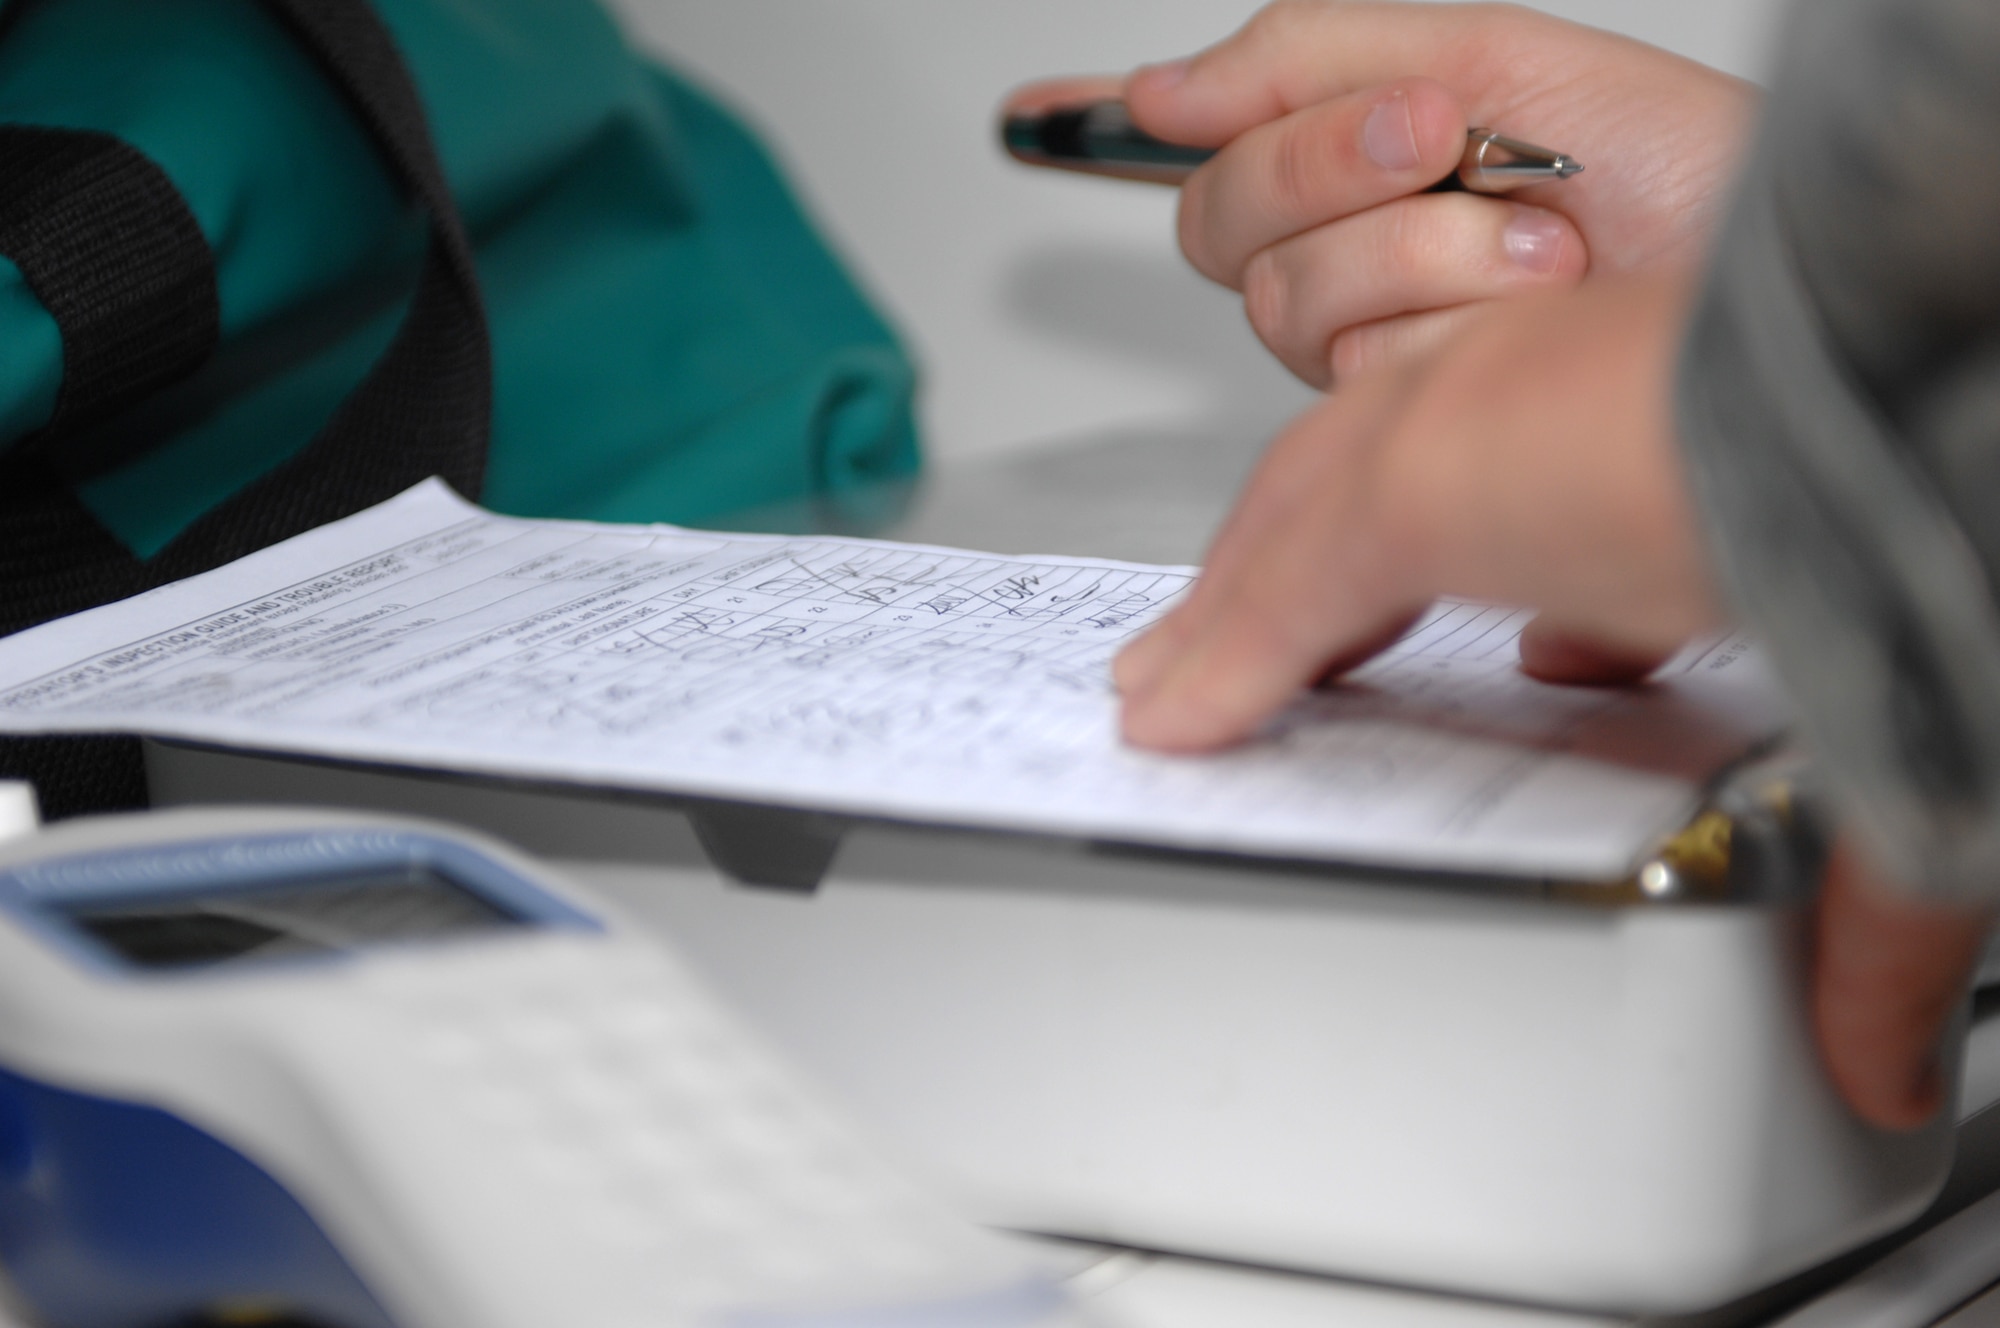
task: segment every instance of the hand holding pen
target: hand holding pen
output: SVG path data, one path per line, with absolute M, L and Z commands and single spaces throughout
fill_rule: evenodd
M 1655 261 L 1694 260 L 1753 100 L 1745 85 L 1654 49 L 1542 16 L 1455 6 L 1291 3 L 1271 7 L 1241 32 L 1190 60 L 1142 70 L 1128 78 L 1065 80 L 1024 89 L 1008 102 L 1019 156 L 1076 169 L 1172 183 L 1184 180 L 1179 229 L 1183 252 L 1203 275 L 1242 293 L 1250 323 L 1274 354 L 1302 379 L 1321 388 L 1375 366 L 1405 362 L 1443 338 L 1471 308 L 1493 299 L 1574 285 L 1589 272 L 1627 271 Z M 1474 125 L 1547 148 L 1542 179 L 1521 183 L 1465 166 Z M 1129 108 L 1132 135 L 1112 111 L 1079 109 L 1109 100 Z M 1143 134 L 1164 157 L 1134 161 Z M 1472 182 L 1467 192 L 1437 192 L 1463 172 Z M 1124 140 L 1116 161 L 1085 155 Z
M 1187 146 L 1158 139 L 1136 126 L 1124 102 L 1108 100 L 1008 116 L 1001 126 L 1001 142 L 1012 155 L 1026 163 L 1093 173 L 1103 173 L 1178 185 L 1214 157 L 1217 149 Z M 1428 187 L 1425 192 L 1467 192 L 1502 194 L 1532 185 L 1562 181 L 1582 172 L 1584 165 L 1568 155 L 1524 142 L 1485 127 L 1469 128 L 1458 169 Z

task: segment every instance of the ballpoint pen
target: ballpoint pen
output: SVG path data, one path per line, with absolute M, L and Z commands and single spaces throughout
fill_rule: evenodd
M 1159 140 L 1136 127 L 1123 103 L 1115 100 L 1061 108 L 1038 114 L 1006 117 L 1000 132 L 1006 151 L 1022 161 L 1167 183 L 1179 183 L 1217 151 Z M 1516 140 L 1488 128 L 1469 129 L 1466 148 L 1457 171 L 1430 187 L 1435 192 L 1462 190 L 1483 193 L 1503 193 L 1527 185 L 1568 179 L 1585 168 L 1570 156 Z

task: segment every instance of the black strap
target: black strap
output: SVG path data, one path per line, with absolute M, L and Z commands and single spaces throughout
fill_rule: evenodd
M 290 27 L 348 101 L 431 222 L 431 237 L 413 301 L 389 350 L 306 450 L 196 522 L 150 563 L 153 584 L 193 574 L 384 500 L 429 476 L 439 475 L 465 496 L 476 500 L 483 486 L 491 408 L 491 354 L 483 304 L 470 245 L 433 144 L 419 94 L 388 32 L 366 0 L 265 0 L 267 7 Z
M 217 345 L 220 319 L 213 260 L 199 226 L 169 179 L 143 155 L 109 134 L 0 124 L 0 178 L 10 186 L 0 193 L 0 252 L 16 263 L 27 285 L 62 328 L 65 361 L 59 395 L 43 437 L 53 437 L 135 403 L 149 393 L 190 373 L 207 359 Z
M 138 561 L 89 514 L 61 473 L 62 443 L 74 422 L 96 417 L 197 368 L 214 345 L 212 329 L 198 355 L 199 329 L 177 324 L 159 340 L 96 335 L 100 321 L 73 316 L 113 298 L 134 307 L 169 307 L 159 290 L 196 291 L 189 307 L 198 309 L 203 279 L 213 308 L 213 261 L 204 241 L 191 263 L 186 209 L 159 206 L 157 186 L 166 178 L 132 150 L 87 154 L 94 167 L 51 179 L 35 168 L 36 160 L 84 155 L 80 143 L 60 149 L 44 138 L 12 174 L 0 154 L 0 197 L 40 190 L 43 201 L 17 229 L 59 256 L 74 248 L 84 257 L 38 265 L 53 288 L 32 287 L 55 317 L 64 339 L 63 417 L 0 467 L 0 635 L 198 572 L 381 501 L 431 475 L 440 475 L 467 497 L 476 498 L 483 482 L 491 398 L 490 344 L 471 249 L 432 142 L 418 92 L 387 30 L 366 0 L 262 0 L 312 55 L 369 131 L 404 187 L 427 214 L 432 232 L 414 296 L 391 347 L 313 441 L 298 454 L 195 522 L 153 559 Z M 131 740 L 0 738 L 0 775 L 34 778 L 50 816 L 143 804 L 143 780 Z M 85 186 L 102 196 L 145 196 L 155 203 L 154 222 L 67 229 L 89 201 Z M 114 295 L 93 294 L 73 274 L 132 273 Z M 10 233 L 0 226 L 0 251 L 28 271 L 28 263 L 8 248 Z M 19 1 L 0 14 L 0 35 L 24 10 Z

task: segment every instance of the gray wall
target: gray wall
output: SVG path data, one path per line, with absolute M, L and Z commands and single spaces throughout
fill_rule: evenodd
M 994 104 L 1007 87 L 1047 73 L 1116 69 L 1189 52 L 1225 35 L 1257 7 L 1242 0 L 615 0 L 636 37 L 721 91 L 758 123 L 783 157 L 808 202 L 913 340 L 928 373 L 924 413 L 935 454 L 971 458 L 1087 435 L 1159 429 L 1261 434 L 1303 402 L 1304 392 L 1265 360 L 1226 293 L 1211 290 L 1181 267 L 1171 240 L 1171 196 L 1164 190 L 1047 176 L 1009 166 L 991 145 Z M 1753 78 L 1761 67 L 1777 0 L 1550 0 L 1539 7 L 1572 19 L 1617 29 Z

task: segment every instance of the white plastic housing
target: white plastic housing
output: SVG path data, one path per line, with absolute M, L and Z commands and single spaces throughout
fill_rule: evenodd
M 956 1324 L 973 1302 L 997 1325 L 1073 1324 L 1064 1302 L 1013 1253 L 881 1164 L 655 941 L 590 904 L 603 929 L 512 927 L 441 942 L 384 944 L 336 956 L 151 972 L 92 956 L 56 925 L 0 916 L 0 1064 L 49 1085 L 166 1110 L 247 1155 L 299 1199 L 402 1328 L 539 1328 L 566 1322 L 609 1328 L 703 1328 L 737 1321 L 786 1328 L 882 1307 L 913 1325 Z M 74 821 L 0 847 L 0 869 L 79 854 L 309 830 L 438 832 L 422 823 L 304 812 L 188 811 Z M 481 848 L 559 900 L 566 895 L 533 865 L 493 843 Z
M 1804 1029 L 1799 916 L 1790 906 L 1593 905 L 1092 855 L 1045 843 L 879 829 L 854 832 L 816 895 L 741 888 L 707 869 L 677 813 L 582 796 L 499 791 L 181 750 L 154 752 L 155 789 L 170 799 L 237 798 L 260 788 L 357 804 L 418 805 L 523 838 L 661 928 L 740 1008 L 990 1221 L 1070 1235 L 1543 1302 L 1666 1314 L 1718 1304 L 1902 1224 L 1926 1206 L 1951 1163 L 1951 1122 L 1900 1136 L 1865 1127 L 1840 1104 L 1820 1070 Z

